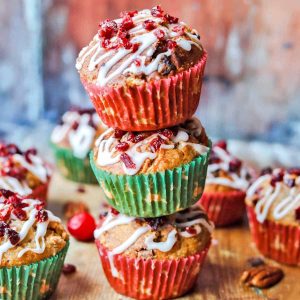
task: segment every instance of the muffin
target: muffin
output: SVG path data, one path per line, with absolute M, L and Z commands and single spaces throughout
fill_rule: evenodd
M 103 269 L 110 284 L 115 291 L 126 296 L 138 299 L 167 299 L 181 296 L 192 288 L 197 278 L 210 245 L 213 227 L 204 211 L 199 207 L 192 207 L 167 217 L 153 218 L 138 218 L 122 215 L 113 209 L 101 219 L 100 225 L 94 232 L 95 239 L 102 263 Z
M 117 128 L 127 131 L 143 131 L 156 130 L 180 124 L 193 115 L 199 103 L 203 74 L 207 56 L 200 42 L 200 37 L 196 30 L 190 28 L 183 22 L 179 22 L 179 19 L 164 12 L 159 5 L 150 9 L 122 13 L 120 18 L 115 20 L 106 20 L 100 23 L 98 32 L 88 46 L 82 49 L 77 60 L 76 67 L 79 72 L 81 80 L 102 120 L 110 127 Z
M 96 141 L 94 151 L 91 155 L 91 165 L 109 203 L 120 212 L 131 216 L 154 217 L 171 214 L 177 211 L 182 210 L 192 205 L 198 200 L 202 193 L 205 181 L 209 151 L 209 142 L 205 132 L 199 120 L 194 118 L 187 121 L 183 125 L 157 131 L 145 132 L 127 132 L 110 128 L 101 135 Z
M 68 235 L 61 224 L 60 219 L 56 217 L 49 211 L 44 209 L 44 205 L 42 201 L 22 197 L 8 190 L 0 189 L 0 260 L 0 298 L 4 300 L 7 299 L 44 299 L 50 296 L 56 288 L 69 244 L 68 239 Z
M 262 174 L 249 188 L 247 192 L 246 202 L 247 210 L 252 237 L 259 251 L 265 256 L 282 263 L 300 266 L 300 180 L 300 168 L 290 169 L 286 170 L 277 168 L 278 169 L 265 169 Z
M 68 111 L 62 116 L 60 124 L 55 127 L 51 136 L 51 144 L 54 151 L 57 166 L 62 175 L 71 180 L 78 182 L 94 184 L 98 182 L 97 181 L 90 167 L 88 155 L 96 138 L 106 127 L 101 121 L 94 109 L 87 109 L 73 108 Z
M 47 197 L 48 187 L 50 181 L 51 173 L 52 173 L 49 167 L 38 155 L 36 149 L 32 148 L 22 152 L 16 144 L 10 144 L 0 143 L 0 189 L 6 189 L 30 198 L 37 198 L 45 202 Z
M 219 141 L 213 145 L 212 151 L 209 160 L 206 183 L 204 192 L 199 202 L 205 209 L 209 217 L 214 223 L 217 226 L 223 226 L 235 223 L 241 220 L 245 212 L 245 206 L 244 201 L 249 183 L 252 176 L 249 168 L 240 160 L 230 154 L 227 148 L 227 143 L 224 141 Z

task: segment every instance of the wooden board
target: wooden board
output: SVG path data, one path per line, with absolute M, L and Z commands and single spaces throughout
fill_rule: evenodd
M 299 282 L 300 274 L 300 268 L 294 268 L 281 265 L 286 275 L 283 281 L 273 288 L 263 291 L 247 288 L 240 285 L 239 280 L 241 273 L 247 266 L 247 259 L 259 256 L 251 240 L 246 219 L 243 224 L 238 225 L 224 229 L 217 229 L 214 233 L 214 240 L 207 259 L 195 287 L 194 291 L 181 299 L 216 300 L 214 299 L 235 300 L 243 299 L 295 300 L 300 299 L 300 286 Z M 56 300 L 61 299 L 76 300 L 94 300 L 101 299 L 118 300 L 126 298 L 115 293 L 110 287 L 103 273 L 97 251 L 94 243 L 84 243 L 78 242 L 71 238 L 71 244 L 66 261 L 77 266 L 77 272 L 71 275 L 62 275 L 56 292 L 51 299 Z M 97 216 L 103 207 L 104 199 L 103 195 L 99 187 L 95 186 L 85 186 L 86 193 L 77 193 L 78 184 L 66 180 L 56 173 L 50 186 L 49 203 L 49 209 L 53 210 L 57 215 L 62 216 L 62 208 L 64 203 L 68 201 L 81 200 L 88 204 L 95 217 Z M 278 265 L 277 263 L 269 261 L 271 264 Z

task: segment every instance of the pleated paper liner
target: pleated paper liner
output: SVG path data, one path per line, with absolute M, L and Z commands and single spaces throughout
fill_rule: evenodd
M 37 300 L 49 298 L 49 297 L 55 290 L 58 283 L 65 258 L 68 249 L 69 243 L 56 255 L 28 265 L 8 268 L 4 267 L 0 269 L 0 300 Z
M 88 156 L 84 159 L 80 159 L 74 156 L 71 149 L 63 148 L 59 147 L 51 142 L 52 149 L 53 147 L 57 167 L 62 175 L 68 179 L 76 182 L 90 184 L 96 184 L 97 181 L 91 168 Z
M 185 294 L 193 287 L 197 279 L 209 248 L 210 244 L 200 253 L 183 258 L 173 259 L 166 259 L 162 260 L 154 259 L 130 258 L 121 254 L 113 256 L 113 265 L 117 273 L 117 277 L 113 276 L 107 250 L 97 239 L 96 243 L 100 256 L 103 269 L 108 281 L 113 289 L 118 293 L 136 299 L 166 299 L 175 298 Z
M 47 196 L 48 192 L 49 182 L 42 184 L 35 188 L 30 195 L 26 196 L 27 198 L 36 199 L 43 201 L 46 205 L 47 201 Z
M 91 163 L 92 168 L 109 204 L 122 213 L 127 215 L 139 217 L 157 217 L 171 214 L 191 206 L 196 203 L 202 194 L 204 188 L 207 170 L 209 151 L 201 155 L 196 158 L 189 163 L 180 166 L 171 170 L 147 174 L 133 175 L 116 175 L 102 170 L 95 165 L 92 151 L 90 155 Z
M 276 222 L 268 220 L 262 223 L 258 222 L 255 211 L 253 207 L 247 204 L 247 211 L 252 238 L 255 243 L 257 248 L 263 255 L 280 263 L 282 263 L 296 266 L 300 266 L 300 226 L 294 225 L 286 225 Z
M 127 131 L 142 131 L 157 130 L 163 128 L 170 127 L 182 123 L 191 117 L 195 112 L 199 104 L 203 77 L 207 56 L 205 51 L 203 56 L 197 64 L 187 70 L 181 72 L 170 77 L 152 81 L 138 86 L 104 87 L 100 87 L 95 84 L 88 83 L 81 77 L 82 82 L 89 95 L 98 114 L 104 123 L 110 127 L 117 128 Z
M 205 190 L 198 203 L 202 205 L 206 212 L 210 220 L 217 226 L 225 226 L 230 225 L 242 220 L 245 213 L 245 192 L 241 191 L 214 192 L 205 192 Z

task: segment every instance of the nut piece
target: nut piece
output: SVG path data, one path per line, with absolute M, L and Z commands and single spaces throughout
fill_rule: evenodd
M 82 212 L 89 212 L 89 209 L 85 203 L 79 201 L 77 202 L 70 201 L 66 203 L 63 208 L 64 215 L 67 220 L 73 217 L 73 216 Z
M 276 267 L 264 265 L 262 265 L 257 267 L 253 267 L 243 272 L 242 276 L 241 277 L 241 282 L 247 286 L 262 288 L 268 288 L 278 283 L 284 276 L 284 274 L 282 270 Z

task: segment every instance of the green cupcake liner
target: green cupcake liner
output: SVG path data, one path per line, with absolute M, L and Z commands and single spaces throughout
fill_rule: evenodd
M 120 212 L 130 216 L 141 217 L 157 217 L 171 214 L 191 206 L 199 200 L 202 194 L 204 187 L 206 178 L 208 161 L 210 150 L 201 155 L 190 162 L 173 169 L 155 173 L 135 175 L 116 175 L 97 168 L 94 162 L 93 152 L 90 153 L 90 159 L 92 168 L 99 183 L 105 194 L 106 198 L 110 205 Z
M 51 147 L 53 148 L 57 166 L 61 174 L 68 179 L 77 182 L 91 184 L 96 184 L 97 181 L 91 168 L 88 156 L 84 159 L 80 159 L 74 156 L 71 150 L 66 148 L 61 148 L 51 142 Z
M 69 241 L 66 246 L 58 253 L 56 255 L 31 264 L 17 267 L 8 268 L 4 267 L 0 269 L 0 300 L 26 300 L 28 299 L 33 300 L 47 299 L 55 290 L 58 283 L 65 258 L 69 245 Z

